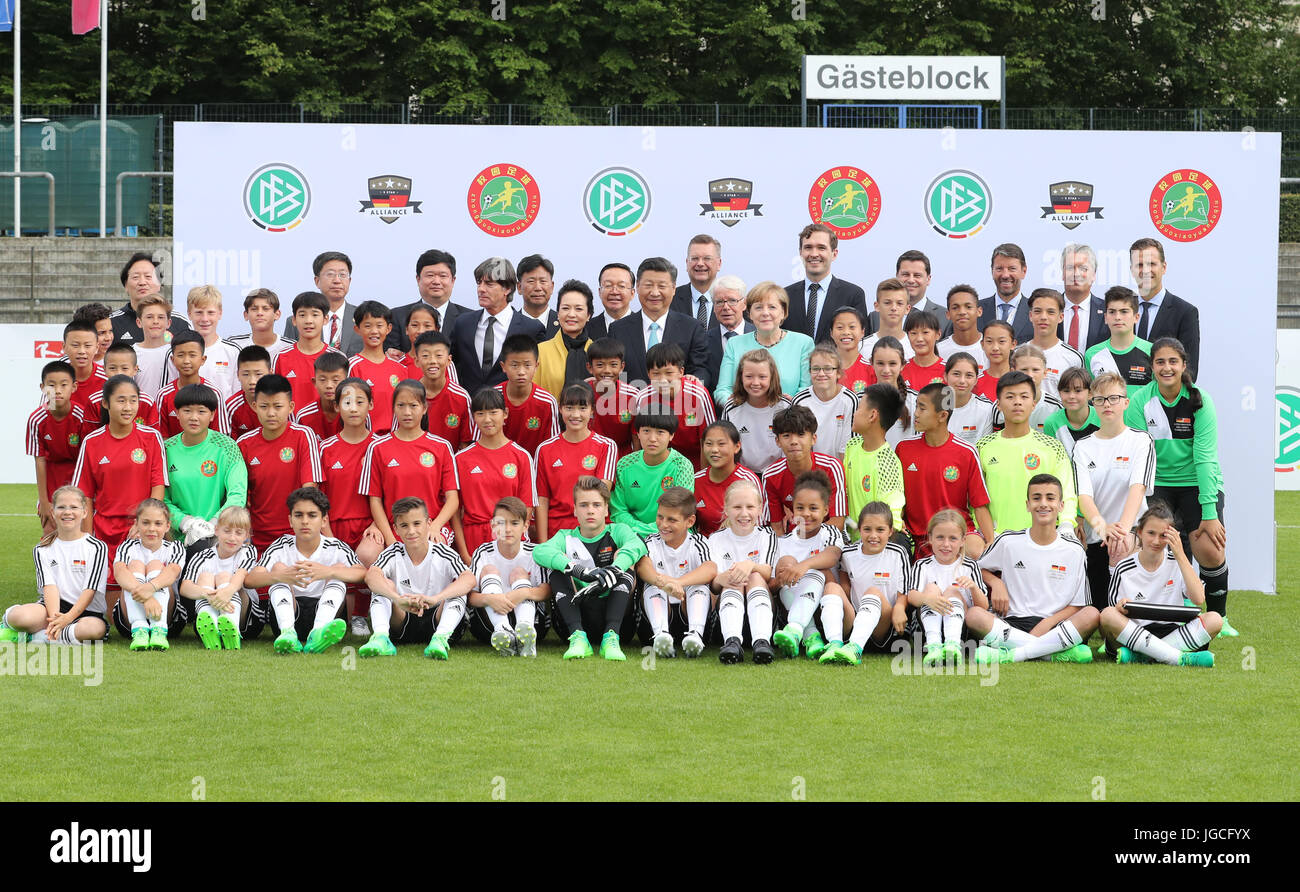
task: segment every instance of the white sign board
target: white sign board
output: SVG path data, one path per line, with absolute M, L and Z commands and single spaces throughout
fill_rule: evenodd
M 1002 57 L 990 56 L 826 56 L 808 55 L 803 60 L 803 97 L 807 100 L 868 101 L 938 101 L 971 103 L 983 101 L 998 101 L 1004 97 L 1004 66 Z

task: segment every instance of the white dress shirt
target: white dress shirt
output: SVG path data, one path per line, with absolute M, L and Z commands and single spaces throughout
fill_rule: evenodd
M 652 324 L 658 324 L 658 343 L 663 343 L 665 334 L 666 318 L 668 314 L 667 310 L 657 319 L 651 319 L 647 312 L 643 308 L 642 312 L 643 318 L 643 343 L 648 351 L 650 347 L 650 328 Z
M 1150 335 L 1154 327 L 1155 321 L 1166 293 L 1166 289 L 1163 288 L 1150 298 L 1143 298 L 1139 295 L 1138 319 L 1134 327 L 1135 334 L 1140 323 L 1143 311 L 1142 302 L 1150 302 L 1151 306 L 1145 310 L 1148 314 L 1147 327 L 1147 340 L 1151 340 Z
M 810 320 L 810 328 L 808 334 L 815 338 L 817 329 L 817 325 L 824 311 L 827 296 L 832 282 L 833 276 L 829 274 L 818 284 L 819 288 L 817 299 L 816 317 Z M 805 313 L 809 305 L 809 297 L 811 293 L 811 287 L 814 283 L 806 277 L 805 282 Z
M 475 334 L 475 359 L 481 362 L 488 320 L 494 317 L 497 321 L 493 334 L 494 355 L 493 359 L 494 363 L 499 359 L 504 341 L 514 314 L 513 308 L 508 305 L 495 316 L 490 316 L 485 309 L 478 323 Z
M 1002 301 L 1001 296 L 995 295 L 994 312 L 993 320 L 1002 321 L 1002 306 L 1005 302 L 1010 308 L 1007 312 L 1005 321 L 1009 324 L 1014 326 L 1018 308 L 1023 298 L 1023 293 L 1016 293 L 1018 294 L 1009 301 Z
M 325 317 L 321 336 L 328 346 L 341 347 L 345 334 L 344 326 L 345 322 L 344 313 L 346 301 L 335 310 L 330 310 Z M 332 320 L 337 320 L 337 340 L 331 340 L 330 335 Z

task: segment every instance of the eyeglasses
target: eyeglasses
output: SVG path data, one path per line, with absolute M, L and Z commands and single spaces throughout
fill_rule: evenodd
M 836 374 L 840 370 L 836 367 L 818 366 L 812 366 L 809 371 L 813 374 Z
M 744 299 L 737 297 L 738 298 L 722 299 L 715 299 L 715 305 L 719 305 L 732 306 L 744 303 Z
M 1118 405 L 1120 401 L 1129 399 L 1126 395 L 1117 394 L 1113 394 L 1108 396 L 1098 396 L 1090 398 L 1089 402 L 1092 406 L 1100 408 L 1105 405 Z
M 632 286 L 619 283 L 605 282 L 600 284 L 600 289 L 603 291 L 624 291 L 629 292 L 632 290 Z
M 350 274 L 345 272 L 324 272 L 319 276 L 324 279 L 329 280 L 344 281 L 350 279 Z

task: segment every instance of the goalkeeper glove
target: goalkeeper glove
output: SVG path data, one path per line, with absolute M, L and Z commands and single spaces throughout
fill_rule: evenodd
M 198 516 L 188 515 L 182 521 L 180 525 L 186 547 L 190 547 L 199 541 L 213 536 L 215 531 L 211 523 Z

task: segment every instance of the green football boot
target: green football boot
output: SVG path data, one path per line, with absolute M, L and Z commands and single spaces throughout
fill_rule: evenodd
M 828 647 L 828 643 L 815 628 L 806 637 L 804 643 L 804 650 L 806 657 L 810 660 L 818 660 Z
M 1085 644 L 1079 644 L 1050 656 L 1050 662 L 1080 663 L 1089 663 L 1093 662 L 1093 654 L 1092 649 Z
M 1179 666 L 1188 666 L 1210 668 L 1214 666 L 1215 661 L 1214 654 L 1209 651 L 1195 651 L 1191 652 L 1185 652 L 1180 655 Z
M 149 638 L 149 649 L 153 650 L 166 651 L 170 648 L 166 626 L 155 626 L 150 629 Z
M 626 661 L 626 658 L 620 647 L 619 633 L 615 630 L 611 630 L 606 632 L 601 641 L 600 654 L 604 659 L 612 661 Z
M 831 642 L 819 659 L 818 663 L 827 665 L 836 664 L 861 665 L 861 649 L 852 642 L 839 643 Z
M 1221 638 L 1234 638 L 1239 636 L 1239 632 L 1235 628 L 1231 626 L 1227 618 L 1223 617 L 1222 622 L 1222 626 L 1216 637 Z
M 425 657 L 444 661 L 449 659 L 449 643 L 445 635 L 434 634 L 424 652 Z
M 792 624 L 787 624 L 784 628 L 775 632 L 772 639 L 773 643 L 784 657 L 796 658 L 800 651 L 801 630 Z
M 217 620 L 216 626 L 220 637 L 221 645 L 227 650 L 241 650 L 241 636 L 235 623 L 228 615 L 220 615 Z
M 130 651 L 145 651 L 150 649 L 150 633 L 147 627 L 133 629 L 130 647 Z
M 315 654 L 323 652 L 341 641 L 347 635 L 347 623 L 342 619 L 334 619 L 324 627 L 314 628 L 309 635 L 303 647 L 303 653 Z
M 303 649 L 302 643 L 297 637 L 296 632 L 293 628 L 289 628 L 282 631 L 280 635 L 276 638 L 273 645 L 275 653 L 283 654 L 292 653 L 301 653 Z
M 984 645 L 981 645 L 975 649 L 974 660 L 975 664 L 986 665 L 996 663 L 1008 663 L 1013 661 L 1012 651 L 997 647 L 993 647 Z
M 948 641 L 944 643 L 944 651 L 945 659 L 958 665 L 962 664 L 964 658 L 964 654 L 962 646 L 959 642 L 953 641 Z
M 938 665 L 944 662 L 946 655 L 946 651 L 944 643 L 940 642 L 932 642 L 924 645 L 924 653 L 922 660 L 922 665 Z
M 27 633 L 21 632 L 0 622 L 0 642 L 22 643 L 26 643 L 30 637 Z
M 584 631 L 576 631 L 571 634 L 569 638 L 570 646 L 563 655 L 563 660 L 582 659 L 592 656 L 594 653 L 587 636 Z
M 221 639 L 217 626 L 210 613 L 205 611 L 199 613 L 195 621 L 195 629 L 205 648 L 209 650 L 221 650 Z
M 1153 662 L 1149 656 L 1133 650 L 1127 647 L 1122 646 L 1117 650 L 1116 662 L 1122 664 L 1148 663 Z
M 397 649 L 388 636 L 378 632 L 371 635 L 369 640 L 358 649 L 358 655 L 362 657 L 393 656 L 397 655 Z

